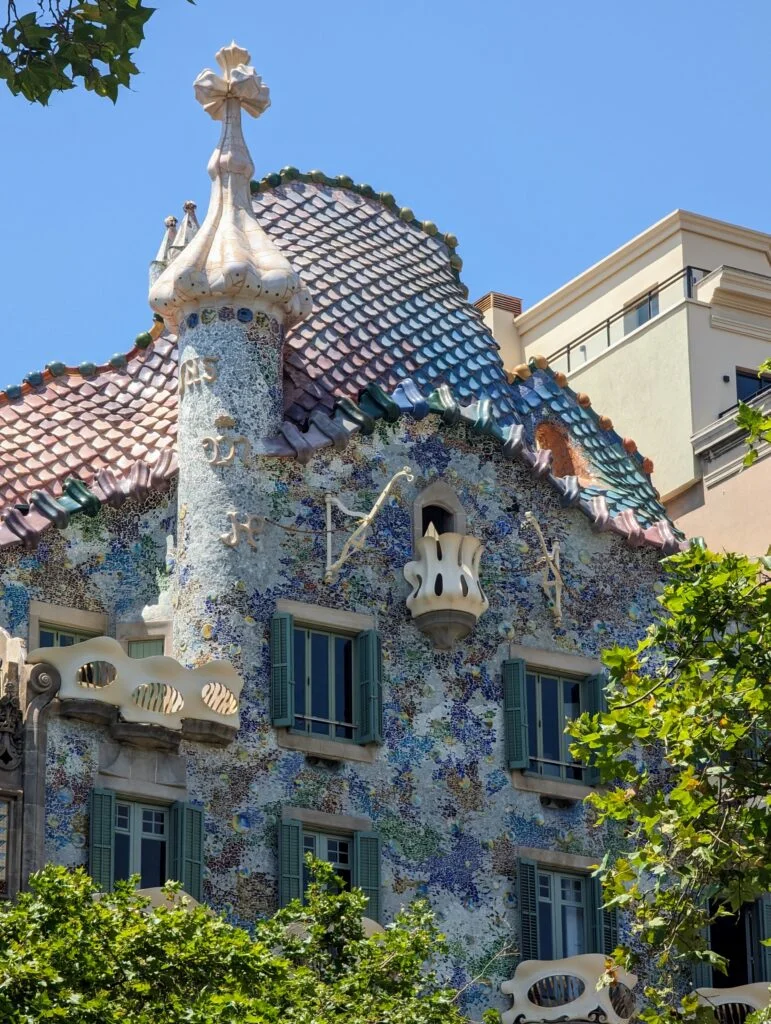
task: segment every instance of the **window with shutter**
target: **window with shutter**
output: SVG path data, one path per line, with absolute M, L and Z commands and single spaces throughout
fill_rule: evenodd
M 200 901 L 202 896 L 203 852 L 203 810 L 178 801 L 172 807 L 127 801 L 108 790 L 94 789 L 90 799 L 89 844 L 89 869 L 92 876 L 105 891 L 111 890 L 116 880 L 125 880 L 138 874 L 140 888 L 161 887 L 169 878 L 180 881 L 186 893 Z
M 362 889 L 369 901 L 364 915 L 379 923 L 381 917 L 381 857 L 380 838 L 376 833 L 368 832 L 356 832 L 354 836 L 355 858 L 355 885 Z
M 509 768 L 527 768 L 528 761 L 527 711 L 525 701 L 525 662 L 520 659 L 508 659 L 503 663 L 502 670 L 504 697 L 504 738 L 506 762 Z
M 506 659 L 502 667 L 504 698 L 504 738 L 507 767 L 514 769 L 523 769 L 543 777 L 594 785 L 599 781 L 593 767 L 579 764 L 570 754 L 571 738 L 565 732 L 566 723 L 586 711 L 594 712 L 604 709 L 604 673 L 582 679 L 566 677 L 540 670 L 530 670 L 522 659 Z
M 576 873 L 545 868 L 530 860 L 518 859 L 517 885 L 520 921 L 520 955 L 523 960 L 538 959 L 548 960 L 564 958 L 589 952 L 611 953 L 618 944 L 618 925 L 615 910 L 603 908 L 598 880 Z
M 279 903 L 283 907 L 293 899 L 302 899 L 311 877 L 304 859 L 307 854 L 330 863 L 346 889 L 352 886 L 361 888 L 369 901 L 364 915 L 379 922 L 381 914 L 381 861 L 380 839 L 376 832 L 360 831 L 350 833 L 322 832 L 307 828 L 300 820 L 286 819 L 279 823 Z
M 113 887 L 114 873 L 115 796 L 111 790 L 93 789 L 90 796 L 89 819 L 89 873 L 103 891 L 111 891 Z
M 368 629 L 354 635 L 296 622 L 290 613 L 280 612 L 273 616 L 271 628 L 271 718 L 274 726 L 291 728 L 293 732 L 336 740 L 345 740 L 362 744 L 382 742 L 382 652 L 380 638 L 375 630 Z
M 295 820 L 284 820 L 279 823 L 278 859 L 279 863 L 279 904 L 283 907 L 293 900 L 302 898 L 304 887 L 303 869 L 304 865 L 303 830 L 302 823 Z
M 203 811 L 199 808 L 183 802 L 176 802 L 171 809 L 172 828 L 171 833 L 173 846 L 169 876 L 181 882 L 185 892 L 200 902 L 202 895 L 203 851 Z
M 271 721 L 274 726 L 292 726 L 294 718 L 294 683 L 293 660 L 294 647 L 293 640 L 293 617 L 286 613 L 276 613 L 271 620 Z
M 607 908 L 603 906 L 604 897 L 600 878 L 589 878 L 590 906 L 593 917 L 592 923 L 592 952 L 602 953 L 608 956 L 615 950 L 619 943 L 618 926 L 618 917 L 616 907 Z
M 380 639 L 376 631 L 368 630 L 361 633 L 356 637 L 355 666 L 358 709 L 358 723 L 357 742 L 362 743 L 380 742 L 382 738 L 382 652 Z

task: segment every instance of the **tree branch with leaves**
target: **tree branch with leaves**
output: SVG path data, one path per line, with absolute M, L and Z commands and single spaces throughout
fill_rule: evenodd
M 145 25 L 155 11 L 140 0 L 37 0 L 20 13 L 18 0 L 6 0 L 6 18 L 0 34 L 0 76 L 14 95 L 21 95 L 30 101 L 46 105 L 53 93 L 73 89 L 80 81 L 88 90 L 116 102 L 120 88 L 130 88 L 132 78 L 139 73 L 132 56 L 144 39 Z
M 771 890 L 771 589 L 771 559 L 753 560 L 738 554 L 720 555 L 695 547 L 664 562 L 669 582 L 660 598 L 662 614 L 635 649 L 616 647 L 602 656 L 610 675 L 607 712 L 583 716 L 570 726 L 575 757 L 595 762 L 605 786 L 588 797 L 600 825 L 612 822 L 623 831 L 625 852 L 614 858 L 608 854 L 600 867 L 606 902 L 627 913 L 630 941 L 616 951 L 616 961 L 628 969 L 640 963 L 652 966 L 658 980 L 645 993 L 648 1003 L 641 1018 L 655 1024 L 698 1012 L 693 995 L 680 1000 L 685 972 L 695 961 L 707 962 L 723 972 L 726 963 L 709 949 L 707 928 L 721 916 L 735 914 L 741 906 Z

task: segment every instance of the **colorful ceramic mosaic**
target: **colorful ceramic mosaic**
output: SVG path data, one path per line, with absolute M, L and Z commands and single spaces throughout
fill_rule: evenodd
M 635 641 L 650 615 L 659 568 L 654 550 L 631 550 L 617 537 L 593 533 L 581 512 L 561 508 L 557 496 L 517 464 L 505 461 L 492 442 L 470 437 L 465 426 L 450 427 L 439 437 L 427 421 L 379 427 L 341 452 L 319 453 L 304 467 L 293 461 L 263 463 L 258 471 L 271 519 L 300 533 L 267 524 L 260 542 L 257 579 L 216 580 L 194 571 L 187 515 L 175 523 L 175 506 L 157 498 L 144 505 L 130 498 L 121 510 L 104 509 L 95 520 L 82 519 L 48 537 L 33 554 L 4 555 L 1 625 L 24 635 L 30 597 L 108 613 L 111 624 L 136 618 L 144 604 L 155 604 L 175 560 L 190 566 L 180 580 L 186 613 L 176 625 L 180 658 L 227 657 L 244 675 L 240 731 L 233 745 L 221 751 L 187 743 L 189 796 L 206 812 L 205 898 L 244 925 L 276 906 L 276 821 L 284 804 L 370 818 L 383 838 L 385 918 L 416 894 L 429 896 L 451 941 L 450 981 L 463 984 L 494 949 L 516 939 L 515 861 L 518 847 L 526 846 L 599 856 L 607 840 L 589 829 L 580 803 L 566 809 L 543 808 L 538 796 L 513 789 L 503 754 L 500 664 L 511 641 L 594 658 L 609 641 Z M 385 741 L 374 764 L 313 765 L 302 753 L 279 749 L 269 714 L 269 622 L 279 597 L 374 615 L 383 642 L 385 659 Z M 409 619 L 402 568 L 412 556 L 411 502 L 421 490 L 440 477 L 454 487 L 468 517 L 467 531 L 485 543 L 481 580 L 491 605 L 466 643 L 449 653 L 437 653 Z M 106 731 L 88 723 L 57 719 L 50 725 L 46 856 L 67 865 L 87 863 L 87 803 Z M 366 509 L 390 476 L 406 463 L 417 476 L 376 518 L 368 544 L 328 586 L 324 584 L 323 496 L 330 487 L 352 508 Z M 533 533 L 522 526 L 525 511 L 533 511 L 548 537 L 560 540 L 567 593 L 562 626 L 557 630 L 540 585 L 540 571 Z M 497 1003 L 489 984 L 481 983 L 469 995 L 477 1008 Z M 166 560 L 166 535 L 179 529 L 180 545 Z
M 636 642 L 654 611 L 660 554 L 680 547 L 649 480 L 650 467 L 540 359 L 508 376 L 477 311 L 465 302 L 453 240 L 350 181 L 285 174 L 250 190 L 251 162 L 241 131 L 241 108 L 256 117 L 267 108 L 267 90 L 235 43 L 217 54 L 224 78 L 207 69 L 196 81 L 196 96 L 224 129 L 208 167 L 213 180 L 211 207 L 197 234 L 192 214 L 172 239 L 172 222 L 151 274 L 151 305 L 180 333 L 118 367 L 124 390 L 104 367 L 82 374 L 79 389 L 40 374 L 0 405 L 10 477 L 0 541 L 0 625 L 18 637 L 32 631 L 31 601 L 105 615 L 109 633 L 120 638 L 132 624 L 172 620 L 174 658 L 190 669 L 225 659 L 242 678 L 238 732 L 165 730 L 150 722 L 120 722 L 115 708 L 87 698 L 99 666 L 83 669 L 83 700 L 54 702 L 46 745 L 44 857 L 68 865 L 88 864 L 89 797 L 96 786 L 166 804 L 183 798 L 203 811 L 203 899 L 245 927 L 277 907 L 279 826 L 284 808 L 364 822 L 382 839 L 382 913 L 386 921 L 415 896 L 427 896 L 450 943 L 443 976 L 464 991 L 471 1013 L 500 1003 L 495 981 L 512 973 L 509 959 L 488 970 L 491 955 L 518 942 L 516 861 L 523 847 L 598 859 L 617 837 L 593 830 L 577 799 L 544 800 L 509 770 L 505 746 L 502 667 L 514 643 L 578 659 L 588 673 L 605 645 Z M 328 738 L 322 756 L 273 724 L 271 624 L 280 602 L 302 602 L 311 628 L 319 615 L 342 621 L 356 613 L 356 642 L 384 655 L 382 737 L 360 732 L 361 746 Z M 475 551 L 473 569 L 452 573 L 455 590 L 481 585 L 463 641 L 440 651 L 406 604 L 411 587 L 403 575 L 426 524 L 414 521 L 415 502 L 427 487 L 441 483 L 463 511 L 466 542 L 446 543 L 445 551 Z M 54 469 L 45 460 L 21 477 L 28 408 L 41 446 L 48 422 L 67 421 Z M 328 573 L 356 523 L 394 481 L 359 549 L 353 544 L 339 571 Z M 555 420 L 560 428 L 546 433 L 566 448 L 557 458 L 539 442 L 539 427 Z M 559 609 L 547 580 L 559 571 Z M 434 596 L 442 597 L 441 572 L 434 566 Z M 477 582 L 477 543 L 484 545 Z

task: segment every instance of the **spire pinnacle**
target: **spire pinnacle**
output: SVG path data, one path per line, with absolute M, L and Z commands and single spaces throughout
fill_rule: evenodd
M 183 317 L 206 304 L 217 305 L 235 301 L 274 312 L 288 327 L 302 320 L 311 311 L 311 295 L 285 257 L 259 225 L 251 205 L 250 181 L 255 169 L 241 131 L 241 109 L 258 118 L 270 104 L 269 91 L 249 62 L 250 54 L 233 43 L 217 52 L 216 58 L 223 75 L 206 68 L 194 82 L 195 97 L 213 119 L 224 122 L 220 140 L 207 166 L 212 186 L 208 212 L 199 230 L 150 288 L 150 306 L 175 330 Z M 195 222 L 195 212 L 186 210 L 181 228 Z

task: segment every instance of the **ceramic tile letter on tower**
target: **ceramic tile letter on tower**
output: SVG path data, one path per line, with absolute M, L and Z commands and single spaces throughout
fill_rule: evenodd
M 234 43 L 216 53 L 222 76 L 207 68 L 194 83 L 195 96 L 214 120 L 222 121 L 222 134 L 207 167 L 212 183 L 208 212 L 199 229 L 172 259 L 150 289 L 150 306 L 162 315 L 169 330 L 178 332 L 181 379 L 196 379 L 197 368 L 216 365 L 216 373 L 200 374 L 200 384 L 181 392 L 178 427 L 179 469 L 179 522 L 177 544 L 174 631 L 175 656 L 189 665 L 222 656 L 240 667 L 255 665 L 262 637 L 256 635 L 244 595 L 257 593 L 271 575 L 266 560 L 277 556 L 267 544 L 222 542 L 233 523 L 248 524 L 248 531 L 235 530 L 236 539 L 258 537 L 259 518 L 270 510 L 271 474 L 260 466 L 265 439 L 276 433 L 283 419 L 283 347 L 285 330 L 304 318 L 311 310 L 311 296 L 285 256 L 261 228 L 252 209 L 249 190 L 254 167 L 242 133 L 241 110 L 257 118 L 269 107 L 269 91 L 249 63 L 249 54 Z M 223 422 L 244 441 L 232 460 L 209 460 L 207 446 Z

